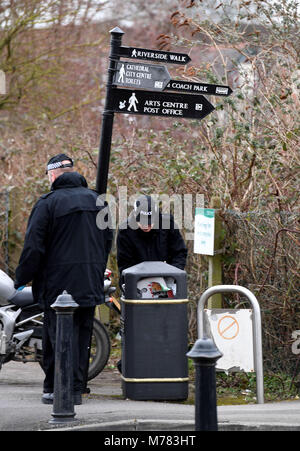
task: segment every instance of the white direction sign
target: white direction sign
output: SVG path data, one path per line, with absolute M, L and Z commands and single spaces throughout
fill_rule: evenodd
M 166 67 L 161 65 L 154 65 L 135 62 L 118 62 L 116 71 L 114 75 L 113 84 L 118 86 L 162 91 L 168 84 L 171 78 L 169 73 Z

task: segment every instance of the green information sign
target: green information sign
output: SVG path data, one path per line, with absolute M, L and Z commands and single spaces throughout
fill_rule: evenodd
M 196 208 L 195 213 L 194 251 L 194 253 L 205 255 L 214 255 L 214 240 L 215 218 L 215 209 Z

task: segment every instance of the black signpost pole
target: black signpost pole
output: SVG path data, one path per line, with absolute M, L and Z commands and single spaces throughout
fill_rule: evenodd
M 124 32 L 118 27 L 116 27 L 110 31 L 111 35 L 109 62 L 108 75 L 106 89 L 106 98 L 104 110 L 102 116 L 102 122 L 97 171 L 96 186 L 96 191 L 100 194 L 105 194 L 107 189 L 107 185 L 109 166 L 112 135 L 113 126 L 114 112 L 111 106 L 111 93 L 113 78 L 119 58 L 119 50 Z

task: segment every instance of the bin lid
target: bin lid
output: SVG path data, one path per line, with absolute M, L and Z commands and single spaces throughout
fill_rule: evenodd
M 142 276 L 172 276 L 181 275 L 185 274 L 185 271 L 178 268 L 174 266 L 161 261 L 146 261 L 130 267 L 122 271 L 123 276 L 131 274 Z

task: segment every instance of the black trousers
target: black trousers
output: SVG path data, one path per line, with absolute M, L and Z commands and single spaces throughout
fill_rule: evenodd
M 93 326 L 94 313 L 95 309 L 94 307 L 79 308 L 73 313 L 73 389 L 77 392 L 82 392 L 85 388 L 87 377 L 89 350 Z M 56 323 L 57 317 L 56 312 L 52 309 L 44 310 L 43 343 L 43 360 L 42 365 L 45 375 L 43 387 L 44 393 L 54 393 L 55 351 L 56 335 Z

